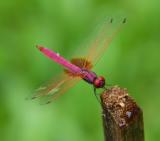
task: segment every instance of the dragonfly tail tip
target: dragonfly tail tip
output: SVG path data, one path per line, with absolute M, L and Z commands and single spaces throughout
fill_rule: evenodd
M 37 46 L 35 47 L 41 51 L 43 48 L 43 47 L 39 45 L 35 45 Z

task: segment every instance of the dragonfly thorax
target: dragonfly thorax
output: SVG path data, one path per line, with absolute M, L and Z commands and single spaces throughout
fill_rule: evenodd
M 83 80 L 84 80 L 90 84 L 91 84 L 96 88 L 103 88 L 105 84 L 105 80 L 104 77 L 100 76 L 99 77 L 96 75 L 97 74 L 93 72 L 85 69 L 82 69 L 81 75 L 82 73 L 84 75 Z
M 94 81 L 93 84 L 95 88 L 103 88 L 105 84 L 105 78 L 101 76 L 97 77 Z
M 96 73 L 93 72 L 86 69 L 82 69 L 81 72 L 81 73 L 83 77 L 82 76 L 83 80 L 84 80 L 90 84 L 93 84 L 94 81 L 97 77 Z

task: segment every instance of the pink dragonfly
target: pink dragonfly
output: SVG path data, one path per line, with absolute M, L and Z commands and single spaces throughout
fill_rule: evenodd
M 111 20 L 107 25 L 108 28 L 111 28 L 108 30 L 106 30 L 106 26 L 105 24 L 102 28 L 102 30 L 93 44 L 91 48 L 89 48 L 88 52 L 85 58 L 74 58 L 69 61 L 64 58 L 57 53 L 42 46 L 38 45 L 37 46 L 38 49 L 46 56 L 55 62 L 59 64 L 64 67 L 64 71 L 59 75 L 52 80 L 52 82 L 45 86 L 40 87 L 36 92 L 36 94 L 31 98 L 34 99 L 40 97 L 49 96 L 49 100 L 47 100 L 46 104 L 50 103 L 56 98 L 60 95 L 66 92 L 69 88 L 73 86 L 79 81 L 83 79 L 86 82 L 92 85 L 94 89 L 94 93 L 97 97 L 96 90 L 96 89 L 101 88 L 106 89 L 106 85 L 105 78 L 102 76 L 97 76 L 96 73 L 91 70 L 95 64 L 100 58 L 106 49 L 109 45 L 113 38 L 120 29 L 122 26 L 124 22 L 125 24 L 126 19 L 125 18 L 116 30 L 111 31 L 112 25 L 113 20 L 111 18 Z M 108 31 L 112 32 L 109 34 L 107 38 L 106 37 L 107 31 L 110 32 Z M 100 40 L 102 45 L 101 48 L 100 46 L 99 48 Z

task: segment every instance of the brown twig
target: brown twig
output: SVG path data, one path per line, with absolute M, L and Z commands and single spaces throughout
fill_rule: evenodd
M 144 137 L 143 120 L 143 115 L 142 111 L 133 99 L 129 96 L 128 97 L 128 93 L 126 89 L 123 89 L 117 86 L 115 86 L 105 91 L 101 96 L 101 102 L 103 111 L 102 115 L 103 121 L 104 131 L 105 141 L 144 141 Z

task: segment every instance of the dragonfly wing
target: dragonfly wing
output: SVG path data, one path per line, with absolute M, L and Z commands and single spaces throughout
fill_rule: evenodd
M 70 78 L 67 77 L 69 76 L 63 73 L 62 73 L 58 75 L 53 78 L 46 83 L 45 83 L 39 87 L 39 88 L 35 90 L 34 94 L 31 98 L 31 99 L 35 99 L 40 97 L 48 95 L 53 89 L 61 85 Z
M 87 69 L 88 70 L 92 69 L 93 66 L 91 62 L 85 58 L 72 58 L 71 61 L 71 63 L 79 67 L 80 68 Z
M 80 77 L 76 77 L 70 76 L 64 73 L 61 74 L 56 77 L 55 77 L 47 83 L 48 84 L 43 85 L 36 90 L 34 95 L 33 95 L 31 99 L 34 99 L 42 97 L 40 98 L 42 99 L 46 99 L 47 101 L 46 103 L 50 103 L 49 101 L 53 101 L 50 99 L 55 99 L 52 97 L 58 97 L 56 96 L 60 94 L 59 93 L 65 92 L 64 89 L 66 90 L 70 88 L 74 84 L 77 82 L 77 79 L 80 80 L 82 79 Z
M 87 60 L 91 61 L 94 65 L 97 63 L 97 62 L 101 57 L 110 44 L 113 39 L 121 29 L 126 21 L 126 19 L 122 19 L 124 20 L 122 21 L 121 22 L 117 24 L 118 23 L 113 23 L 113 22 L 112 18 L 111 21 L 103 25 L 95 41 L 94 41 L 89 49 L 88 53 L 87 54 Z
M 58 89 L 54 94 L 50 95 L 49 96 L 46 101 L 45 104 L 49 104 L 50 103 L 56 99 L 63 94 L 69 89 L 79 82 L 81 79 L 80 77 L 70 77 L 72 76 L 69 77 L 70 79 L 64 82 L 62 86 L 61 84 L 60 88 L 59 86 Z

